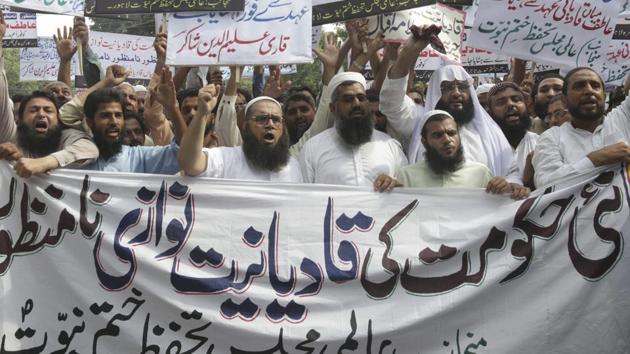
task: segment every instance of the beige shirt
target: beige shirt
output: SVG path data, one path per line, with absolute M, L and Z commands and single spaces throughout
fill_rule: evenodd
M 487 184 L 493 177 L 489 169 L 484 165 L 478 162 L 466 161 L 459 169 L 454 172 L 442 175 L 438 175 L 432 171 L 425 160 L 412 165 L 406 166 L 398 171 L 397 178 L 405 187 L 420 188 L 486 188 Z

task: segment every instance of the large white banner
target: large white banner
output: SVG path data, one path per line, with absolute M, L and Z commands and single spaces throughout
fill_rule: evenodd
M 33 10 L 36 12 L 53 13 L 77 16 L 84 16 L 84 0 L 0 0 L 0 5 L 6 5 L 18 8 Z
M 100 61 L 104 68 L 111 65 L 116 64 L 125 66 L 130 72 L 129 78 L 150 80 L 153 73 L 157 59 L 156 53 L 153 45 L 154 37 L 129 35 L 122 34 L 92 31 L 90 34 L 90 47 L 98 56 Z
M 20 81 L 56 81 L 58 77 L 59 63 L 59 58 L 53 38 L 38 37 L 38 46 L 33 48 L 20 48 Z M 73 77 L 78 71 L 78 62 L 76 54 L 72 59 L 71 76 Z
M 443 43 L 446 50 L 446 57 L 456 62 L 460 62 L 460 52 L 464 31 L 465 12 L 450 7 L 439 3 L 434 5 L 408 10 L 374 16 L 368 18 L 368 35 L 373 37 L 379 34 L 385 35 L 385 41 L 404 41 L 411 33 L 409 29 L 412 25 L 428 25 L 432 24 L 440 26 L 442 30 L 439 37 Z M 430 47 L 428 50 L 433 51 Z
M 31 352 L 134 353 L 452 353 L 628 353 L 630 332 L 630 255 L 624 251 L 624 235 L 630 232 L 628 174 L 621 167 L 583 177 L 566 186 L 547 189 L 522 202 L 487 194 L 482 190 L 404 189 L 381 195 L 367 188 L 337 186 L 277 184 L 67 170 L 25 180 L 16 177 L 5 162 L 0 162 L 0 299 L 0 332 L 2 353 Z
M 312 63 L 311 48 L 312 36 L 311 29 L 312 17 L 311 0 L 300 0 L 281 2 L 274 0 L 246 0 L 245 11 L 239 12 L 177 13 L 168 15 L 168 36 L 167 63 L 174 65 L 190 65 L 271 64 Z
M 616 19 L 622 8 L 622 2 L 602 0 L 593 1 L 579 0 L 480 0 L 479 8 L 483 10 L 477 12 L 470 40 L 472 46 L 519 58 L 532 60 L 570 69 L 579 66 L 588 66 L 598 70 L 602 69 L 613 33 Z

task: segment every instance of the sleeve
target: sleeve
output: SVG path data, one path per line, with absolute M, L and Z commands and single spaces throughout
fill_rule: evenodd
M 311 138 L 333 126 L 335 120 L 334 116 L 330 110 L 330 93 L 327 85 L 322 86 L 322 93 L 313 122 L 309 128 L 302 136 L 298 142 L 290 147 L 290 152 L 292 156 L 296 157 L 300 155 L 300 151 Z
M 88 46 L 84 53 L 83 58 L 84 78 L 89 88 L 99 82 L 104 76 L 104 71 L 103 71 L 98 57 L 92 50 L 89 46 Z
M 0 56 L 0 85 L 3 85 L 0 88 L 0 143 L 12 142 L 16 142 L 17 129 L 14 117 L 9 93 L 8 82 L 6 75 L 4 64 L 4 55 L 3 52 Z
M 535 171 L 534 182 L 537 189 L 555 182 L 570 175 L 578 174 L 589 170 L 595 168 L 592 162 L 586 156 L 572 163 L 567 163 L 562 156 L 559 144 L 558 128 L 554 127 L 541 135 L 536 146 L 532 161 Z
M 264 71 L 261 73 L 256 73 L 254 70 L 252 88 L 252 93 L 254 98 L 262 95 L 264 87 Z
M 304 183 L 315 183 L 315 175 L 314 170 L 311 159 L 311 155 L 310 151 L 313 144 L 306 144 L 299 154 L 299 158 L 298 160 L 300 165 L 300 169 L 302 174 Z
M 154 99 L 151 104 L 151 90 L 156 87 L 160 78 L 157 74 L 153 73 L 148 86 L 147 95 L 145 101 L 145 107 L 143 117 L 151 138 L 156 146 L 169 145 L 174 136 L 170 123 L 164 114 L 162 105 Z
M 84 121 L 83 105 L 81 103 L 80 98 L 77 94 L 68 102 L 61 107 L 59 116 L 60 120 L 65 126 L 76 129 L 81 130 L 85 132 L 89 132 L 89 129 Z
M 94 161 L 98 158 L 99 154 L 98 148 L 95 145 L 89 138 L 83 138 L 85 139 L 80 139 L 64 148 L 64 149 L 51 154 L 58 162 L 60 167 L 65 167 L 78 168 L 86 165 Z
M 229 147 L 239 146 L 242 145 L 242 137 L 237 124 L 237 114 L 235 108 L 235 103 L 237 96 L 231 96 L 223 95 L 220 102 L 215 120 L 215 132 L 224 146 Z
M 145 173 L 163 174 L 172 175 L 179 173 L 180 169 L 177 157 L 179 151 L 179 147 L 173 139 L 169 145 L 156 147 L 136 147 L 142 152 L 143 168 Z
M 402 140 L 404 145 L 409 144 L 415 125 L 415 105 L 412 99 L 405 94 L 407 86 L 407 82 L 408 76 L 398 79 L 391 79 L 387 77 L 384 82 L 380 92 L 380 100 L 379 109 L 387 118 L 387 123 Z
M 206 168 L 198 177 L 224 178 L 224 162 L 223 149 L 219 148 L 214 148 L 210 149 L 206 148 L 203 148 L 202 151 L 207 157 L 207 162 Z
M 604 117 L 604 124 L 612 124 L 615 129 L 612 131 L 618 131 L 622 134 L 626 141 L 626 143 L 630 143 L 630 94 L 625 99 L 620 105 L 616 107 Z

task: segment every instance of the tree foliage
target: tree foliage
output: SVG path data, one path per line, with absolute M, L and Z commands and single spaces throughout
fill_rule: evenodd
M 4 56 L 5 68 L 9 89 L 10 96 L 17 94 L 28 94 L 33 91 L 39 89 L 44 82 L 32 81 L 20 81 L 20 48 L 6 48 L 2 50 Z

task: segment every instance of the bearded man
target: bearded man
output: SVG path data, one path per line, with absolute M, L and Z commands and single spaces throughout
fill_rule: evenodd
M 250 101 L 245 108 L 245 121 L 242 135 L 243 141 L 242 145 L 234 147 L 203 148 L 204 137 L 203 133 L 211 112 L 217 103 L 218 92 L 200 92 L 199 101 L 199 106 L 183 138 L 178 158 L 185 175 L 192 176 L 282 182 L 302 182 L 302 177 L 297 160 L 290 156 L 289 149 L 289 138 L 280 103 L 271 97 L 260 96 Z
M 329 84 L 331 95 L 330 111 L 335 115 L 335 126 L 326 130 L 310 139 L 304 146 L 300 155 L 300 163 L 305 182 L 314 183 L 366 186 L 374 185 L 379 175 L 393 175 L 401 167 L 407 164 L 407 160 L 399 143 L 388 135 L 374 129 L 374 120 L 365 90 L 366 84 L 365 80 L 361 74 L 353 72 L 336 74 L 331 80 Z M 378 185 L 377 190 L 382 191 L 390 187 Z
M 534 151 L 539 135 L 529 131 L 532 121 L 527 109 L 526 100 L 526 95 L 519 86 L 512 82 L 502 82 L 490 89 L 488 96 L 489 112 L 491 116 L 499 126 L 512 148 L 516 165 L 518 172 L 518 176 L 522 178 L 525 168 L 528 155 Z
M 568 176 L 583 173 L 596 167 L 623 162 L 630 162 L 630 96 L 625 99 L 620 105 L 605 115 L 605 87 L 601 76 L 590 68 L 579 67 L 570 71 L 565 77 L 562 90 L 568 110 L 571 116 L 571 121 L 556 127 L 550 128 L 541 135 L 535 150 L 533 161 L 535 172 L 535 183 L 537 188 L 548 185 Z

